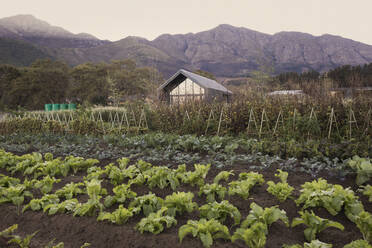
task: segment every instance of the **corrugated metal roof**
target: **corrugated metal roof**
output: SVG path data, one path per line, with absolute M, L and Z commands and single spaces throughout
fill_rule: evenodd
M 163 84 L 159 87 L 159 89 L 163 89 L 164 88 L 181 74 L 185 77 L 189 78 L 189 79 L 198 84 L 202 87 L 208 89 L 212 89 L 225 92 L 232 94 L 232 92 L 230 91 L 222 85 L 217 82 L 216 81 L 199 75 L 185 70 L 181 69 L 176 73 Z

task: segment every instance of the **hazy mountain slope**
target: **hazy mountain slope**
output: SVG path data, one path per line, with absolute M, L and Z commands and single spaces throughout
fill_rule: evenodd
M 17 50 L 17 46 L 21 44 L 20 51 L 24 50 L 25 44 L 35 44 L 33 48 L 41 51 L 42 57 L 46 54 L 52 58 L 63 60 L 72 65 L 88 62 L 110 62 L 110 61 L 130 58 L 135 59 L 139 65 L 155 66 L 167 77 L 180 68 L 206 70 L 218 76 L 236 77 L 246 75 L 263 67 L 271 68 L 277 73 L 288 71 L 299 71 L 310 70 L 325 71 L 338 66 L 348 64 L 352 65 L 372 63 L 372 46 L 334 35 L 313 36 L 309 34 L 297 32 L 282 32 L 272 35 L 261 33 L 250 29 L 223 24 L 213 29 L 197 33 L 180 34 L 174 35 L 164 34 L 151 41 L 138 37 L 128 37 L 115 42 L 102 41 L 89 34 L 74 34 L 62 28 L 53 26 L 30 15 L 17 16 L 0 19 L 0 37 L 6 38 L 8 42 L 2 49 L 9 46 L 9 39 L 17 40 L 24 43 L 13 42 L 13 50 Z M 34 58 L 39 56 L 35 49 L 31 54 L 19 52 L 17 56 L 9 57 L 10 52 L 0 51 L 8 54 L 2 61 L 22 65 Z
M 51 56 L 43 51 L 39 48 L 29 43 L 22 41 L 8 39 L 4 38 L 0 38 L 0 64 L 10 64 L 18 66 L 28 66 L 37 59 L 51 58 Z
M 22 39 L 39 45 L 48 47 L 57 48 L 81 48 L 92 47 L 100 45 L 107 43 L 107 41 L 102 41 L 91 35 L 85 34 L 78 34 L 76 35 L 60 27 L 53 26 L 44 21 L 40 20 L 36 18 L 31 15 L 18 15 L 16 16 L 8 17 L 0 19 L 0 26 L 6 29 L 12 33 L 12 35 L 16 35 Z M 2 37 L 13 38 L 8 36 L 0 34 Z

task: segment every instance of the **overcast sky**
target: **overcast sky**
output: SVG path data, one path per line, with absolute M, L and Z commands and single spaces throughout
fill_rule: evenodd
M 31 14 L 53 25 L 62 27 L 74 33 L 86 32 L 92 34 L 101 39 L 118 40 L 130 35 L 144 37 L 151 40 L 164 33 L 172 34 L 204 31 L 223 23 L 251 29 L 265 33 L 273 34 L 282 31 L 297 31 L 309 33 L 314 35 L 331 34 L 338 35 L 372 45 L 372 0 L 256 0 L 124 0 L 1 0 L 0 18 L 20 14 Z

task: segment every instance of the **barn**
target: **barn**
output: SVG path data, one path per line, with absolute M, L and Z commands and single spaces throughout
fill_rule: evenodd
M 171 77 L 163 84 L 158 88 L 159 98 L 162 101 L 164 101 L 170 104 L 178 104 L 183 103 L 187 101 L 205 101 L 209 102 L 216 101 L 230 101 L 232 94 L 232 92 L 227 89 L 216 81 L 188 71 L 181 69 Z

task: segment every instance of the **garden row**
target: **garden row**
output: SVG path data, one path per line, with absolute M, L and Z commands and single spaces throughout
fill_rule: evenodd
M 130 165 L 129 158 L 122 158 L 105 166 L 99 166 L 99 160 L 70 156 L 54 159 L 51 153 L 43 155 L 36 153 L 19 156 L 0 150 L 0 169 L 5 173 L 0 175 L 0 204 L 15 204 L 19 213 L 27 214 L 28 210 L 41 211 L 49 215 L 70 213 L 74 216 L 88 216 L 118 225 L 123 225 L 138 216 L 143 216 L 134 226 L 141 233 L 148 232 L 158 234 L 173 226 L 179 226 L 178 231 L 179 242 L 183 241 L 187 235 L 200 239 L 204 247 L 210 247 L 217 238 L 252 247 L 265 247 L 271 227 L 281 220 L 280 229 L 295 228 L 299 225 L 306 225 L 302 235 L 306 241 L 304 247 L 333 247 L 316 239 L 320 233 L 329 226 L 342 230 L 356 227 L 363 237 L 343 247 L 353 248 L 369 246 L 368 242 L 372 242 L 372 215 L 365 208 L 357 193 L 338 184 L 332 184 L 321 178 L 301 184 L 297 190 L 287 182 L 288 173 L 278 169 L 275 179 L 265 182 L 263 174 L 246 170 L 236 174 L 234 170 L 224 170 L 217 172 L 209 165 L 195 164 L 193 170 L 188 170 L 186 165 L 181 165 L 174 168 L 153 165 L 140 160 Z M 357 172 L 357 185 L 364 185 L 359 190 L 372 201 L 372 187 L 368 184 L 372 177 L 371 160 L 354 157 L 346 163 Z M 261 207 L 253 193 L 264 185 L 268 187 L 264 190 L 279 204 L 294 202 L 296 206 L 293 213 L 284 210 L 275 205 Z M 318 208 L 324 208 L 331 217 L 346 216 L 347 220 L 344 224 L 321 217 L 313 212 Z M 158 190 L 172 192 L 161 197 L 151 192 Z M 82 180 L 70 180 L 78 175 Z M 253 195 L 253 201 L 248 205 L 247 200 L 252 200 Z M 302 247 L 297 245 L 283 247 Z M 193 213 L 191 220 L 187 217 Z M 178 222 L 184 220 L 183 226 Z M 145 188 L 150 191 L 141 191 Z M 249 209 L 244 208 L 249 205 Z

